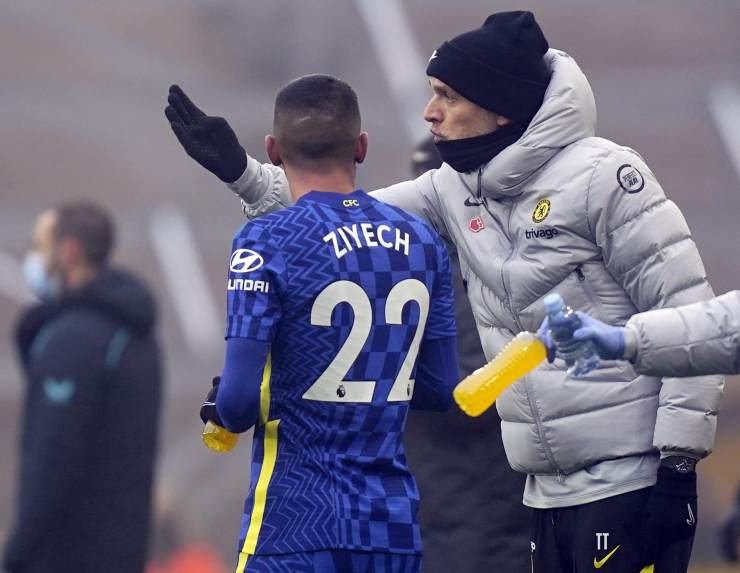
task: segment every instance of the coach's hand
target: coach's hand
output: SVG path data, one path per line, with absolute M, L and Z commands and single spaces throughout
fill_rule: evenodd
M 226 183 L 234 182 L 242 175 L 247 165 L 247 155 L 227 121 L 221 117 L 208 116 L 192 102 L 179 86 L 174 85 L 169 88 L 168 105 L 165 109 L 165 114 L 177 138 L 189 156 Z
M 657 481 L 653 489 L 647 505 L 647 522 L 646 541 L 649 549 L 657 554 L 663 549 L 678 541 L 690 538 L 696 529 L 698 517 L 697 508 L 697 487 L 696 474 L 693 470 L 683 473 L 670 468 L 661 466 L 658 471 Z
M 224 427 L 216 408 L 216 400 L 221 378 L 218 376 L 213 378 L 212 383 L 212 387 L 209 391 L 200 409 L 199 415 L 203 423 L 206 424 L 210 421 L 219 426 Z

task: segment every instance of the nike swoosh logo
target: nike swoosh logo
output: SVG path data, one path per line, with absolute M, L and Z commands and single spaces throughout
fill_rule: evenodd
M 614 554 L 621 546 L 622 545 L 618 545 L 608 554 L 602 559 L 598 561 L 595 556 L 593 562 L 595 570 L 596 569 L 600 569 Z
M 687 504 L 687 505 L 689 516 L 686 520 L 686 522 L 689 526 L 693 526 L 695 523 L 695 518 L 692 510 L 690 504 Z
M 479 206 L 483 204 L 483 202 L 478 202 L 474 201 L 470 198 L 466 198 L 464 202 L 464 205 L 470 207 Z
M 214 406 L 216 405 L 215 402 L 204 401 L 203 404 L 203 406 Z

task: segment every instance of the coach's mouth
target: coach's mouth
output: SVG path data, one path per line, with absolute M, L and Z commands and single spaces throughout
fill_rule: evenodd
M 440 134 L 430 129 L 430 133 L 432 134 L 434 143 L 439 143 L 440 141 L 444 141 L 446 138 Z

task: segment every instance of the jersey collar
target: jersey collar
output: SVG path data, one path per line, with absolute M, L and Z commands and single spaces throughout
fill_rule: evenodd
M 369 203 L 370 199 L 369 195 L 362 189 L 358 189 L 348 194 L 313 190 L 300 198 L 297 202 L 297 205 L 304 201 L 322 203 L 334 208 L 344 210 L 351 208 L 364 207 Z

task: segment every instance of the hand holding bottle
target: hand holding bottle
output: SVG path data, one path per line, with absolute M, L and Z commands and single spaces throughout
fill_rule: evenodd
M 234 447 L 238 440 L 238 434 L 230 432 L 225 428 L 216 408 L 216 402 L 219 384 L 220 384 L 220 377 L 215 377 L 212 381 L 212 387 L 208 393 L 200 409 L 200 417 L 205 426 L 202 436 L 202 439 L 206 446 L 219 453 L 224 453 L 229 451 Z
M 573 331 L 573 338 L 578 341 L 588 340 L 593 343 L 601 359 L 610 360 L 619 360 L 625 358 L 625 328 L 607 325 L 585 313 L 576 310 L 575 314 L 581 322 L 581 327 Z M 552 363 L 555 359 L 557 348 L 549 332 L 549 317 L 546 316 L 537 332 L 538 336 L 547 349 L 548 362 Z
M 593 370 L 598 366 L 600 359 L 594 343 L 589 339 L 577 339 L 574 333 L 583 327 L 580 317 L 571 308 L 566 306 L 561 296 L 557 293 L 551 293 L 545 297 L 544 303 L 547 316 L 546 320 L 540 328 L 538 334 L 548 350 L 548 360 L 553 361 L 556 354 L 564 359 L 568 368 L 567 373 L 574 378 L 580 378 Z

